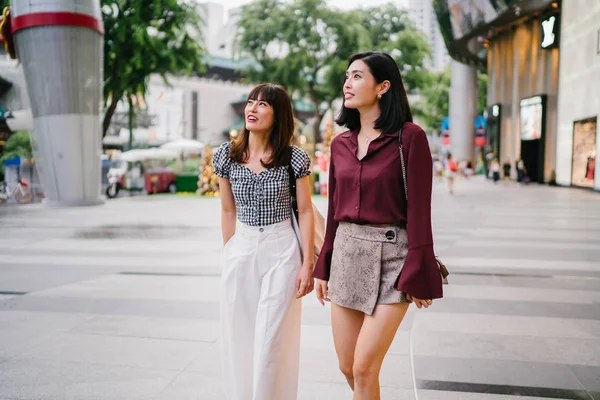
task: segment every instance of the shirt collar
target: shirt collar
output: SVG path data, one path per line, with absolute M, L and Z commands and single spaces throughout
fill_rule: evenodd
M 352 143 L 356 145 L 357 143 L 357 139 L 358 131 L 347 131 L 343 133 L 342 132 L 342 137 L 349 139 Z M 383 136 L 392 137 L 398 137 L 398 131 L 393 131 L 395 132 L 386 133 L 382 133 Z

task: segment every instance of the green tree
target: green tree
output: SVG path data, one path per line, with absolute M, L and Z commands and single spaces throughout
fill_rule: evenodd
M 385 5 L 359 10 L 362 25 L 367 29 L 374 49 L 389 53 L 399 66 L 406 89 L 408 93 L 417 93 L 430 81 L 428 72 L 425 66 L 426 61 L 432 56 L 429 44 L 425 35 L 417 29 L 407 13 L 393 4 L 389 3 Z
M 477 86 L 478 94 L 477 111 L 478 115 L 483 114 L 487 106 L 487 97 L 488 77 L 487 73 L 478 70 L 477 75 Z
M 0 11 L 1 13 L 4 9 L 6 7 L 10 6 L 10 0 L 0 0 Z
M 4 146 L 4 151 L 2 156 L 0 160 L 3 161 L 17 157 L 28 158 L 32 157 L 32 148 L 29 133 L 27 132 L 21 131 L 14 133 L 9 137 Z
M 439 133 L 441 129 L 442 118 L 448 116 L 449 110 L 449 99 L 451 76 L 450 68 L 440 72 L 430 72 L 421 92 L 421 96 L 420 100 L 413 109 L 415 116 L 421 120 L 426 130 Z
M 385 51 L 391 54 L 399 65 L 408 91 L 412 93 L 417 92 L 427 81 L 428 75 L 424 65 L 430 54 L 429 45 L 424 35 L 414 27 L 407 14 L 392 4 L 344 12 L 330 9 L 324 0 L 301 0 L 295 1 L 273 0 L 256 0 L 243 7 L 238 27 L 237 40 L 238 57 L 253 59 L 254 65 L 247 73 L 249 80 L 253 82 L 271 81 L 283 85 L 296 96 L 309 99 L 315 110 L 315 130 L 317 134 L 324 111 L 331 106 L 333 100 L 341 96 L 342 86 L 348 59 L 353 53 L 373 49 Z
M 256 0 L 242 8 L 236 39 L 238 57 L 251 59 L 254 63 L 246 73 L 251 82 L 263 82 L 268 81 L 283 85 L 289 92 L 298 97 L 309 99 L 314 108 L 315 132 L 318 136 L 320 122 L 327 107 L 341 92 L 341 86 L 347 60 L 353 52 L 371 47 L 368 34 L 355 14 L 340 12 L 327 7 L 325 0 L 299 0 L 295 1 L 269 0 Z
M 422 121 L 425 128 L 429 131 L 436 132 L 440 132 L 442 119 L 449 114 L 449 98 L 451 83 L 451 71 L 449 66 L 447 69 L 441 72 L 434 72 L 430 73 L 421 93 L 421 98 L 414 108 L 415 114 Z M 477 71 L 477 115 L 482 115 L 487 105 L 487 84 L 488 78 L 486 73 L 481 71 Z
M 104 44 L 104 98 L 105 114 L 103 122 L 103 137 L 105 136 L 118 103 L 123 99 L 128 99 L 129 108 L 136 106 L 130 99 L 138 96 L 145 97 L 148 79 L 154 74 L 160 75 L 168 85 L 167 75 L 189 74 L 193 71 L 201 69 L 201 61 L 204 50 L 199 34 L 202 21 L 192 2 L 181 0 L 101 0 L 103 20 L 105 29 Z M 136 114 L 131 110 L 130 119 Z M 130 120 L 130 128 L 134 125 Z
M 9 137 L 4 146 L 4 150 L 0 158 L 0 174 L 4 174 L 4 169 L 3 162 L 17 157 L 26 158 L 31 158 L 33 155 L 30 137 L 28 132 L 16 132 Z

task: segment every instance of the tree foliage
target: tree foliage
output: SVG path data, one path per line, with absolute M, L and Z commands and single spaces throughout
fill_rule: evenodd
M 488 76 L 485 72 L 477 71 L 477 91 L 478 89 L 477 111 L 478 115 L 483 114 L 487 106 L 487 96 Z
M 423 86 L 420 100 L 413 109 L 415 115 L 421 122 L 423 126 L 427 131 L 436 132 L 440 132 L 443 118 L 449 115 L 449 101 L 451 74 L 449 67 L 445 70 L 440 72 L 432 72 L 427 76 L 427 81 Z
M 106 112 L 103 123 L 103 136 L 105 136 L 117 105 L 123 98 L 145 97 L 147 84 L 151 75 L 158 74 L 167 82 L 167 75 L 189 74 L 195 69 L 200 69 L 202 56 L 204 51 L 200 37 L 201 19 L 193 3 L 182 0 L 101 0 L 103 20 L 105 29 L 104 44 L 104 96 Z
M 332 102 L 339 95 L 346 61 L 352 52 L 368 48 L 370 44 L 367 31 L 360 24 L 360 20 L 353 15 L 334 10 L 327 7 L 325 0 L 299 0 L 295 1 L 269 0 L 257 0 L 243 7 L 238 26 L 236 41 L 238 57 L 251 59 L 255 64 L 247 72 L 249 80 L 253 82 L 270 81 L 285 86 L 290 93 L 310 99 L 315 111 L 316 123 L 317 127 L 325 111 L 323 106 Z
M 22 132 L 16 132 L 9 137 L 4 146 L 4 150 L 0 158 L 0 173 L 3 174 L 4 170 L 3 162 L 12 159 L 16 157 L 27 158 L 31 158 L 33 154 L 30 137 L 28 132 L 20 131 Z
M 415 108 L 415 116 L 417 116 L 427 130 L 434 132 L 440 132 L 442 120 L 444 117 L 449 115 L 449 102 L 451 82 L 451 71 L 449 66 L 447 69 L 441 72 L 433 72 L 429 74 L 427 82 L 423 85 L 423 89 L 421 93 L 421 98 Z M 483 72 L 477 71 L 477 115 L 482 115 L 487 105 L 487 75 Z
M 324 0 L 299 0 L 295 1 L 273 0 L 256 0 L 242 8 L 236 40 L 238 57 L 254 60 L 254 66 L 246 73 L 251 82 L 269 81 L 283 85 L 296 96 L 309 99 L 315 110 L 315 126 L 319 126 L 324 112 L 336 98 L 341 96 L 343 80 L 349 57 L 356 52 L 374 49 L 389 52 L 397 61 L 409 90 L 416 91 L 426 79 L 424 64 L 429 54 L 429 46 L 423 34 L 416 29 L 405 12 L 391 4 L 381 7 L 341 11 L 329 8 Z
M 359 10 L 362 25 L 366 28 L 369 33 L 371 42 L 374 49 L 389 53 L 395 60 L 399 67 L 408 93 L 417 93 L 428 81 L 429 73 L 425 66 L 427 61 L 431 56 L 430 46 L 424 33 L 418 30 L 406 12 L 391 3 L 388 4 Z

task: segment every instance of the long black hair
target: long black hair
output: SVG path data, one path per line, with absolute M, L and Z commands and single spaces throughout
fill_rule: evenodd
M 395 61 L 389 54 L 381 52 L 361 52 L 353 55 L 350 59 L 348 65 L 349 67 L 355 60 L 362 60 L 368 67 L 375 80 L 378 84 L 388 80 L 390 83 L 390 89 L 381 97 L 380 102 L 381 113 L 379 118 L 375 121 L 374 128 L 385 133 L 390 133 L 398 131 L 407 122 L 412 122 L 413 120 L 406 92 L 399 69 Z M 346 108 L 344 103 L 336 120 L 337 124 L 345 127 L 352 131 L 357 131 L 361 129 L 360 120 L 360 112 L 356 109 Z

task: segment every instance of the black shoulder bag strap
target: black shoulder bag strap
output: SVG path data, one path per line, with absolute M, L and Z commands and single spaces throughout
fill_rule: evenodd
M 403 181 L 405 197 L 408 205 L 407 181 L 406 166 L 404 157 L 403 153 L 402 136 L 402 128 L 400 128 L 398 137 L 400 154 L 401 166 Z
M 290 153 L 289 160 L 287 168 L 289 177 L 289 188 L 291 199 L 291 207 L 295 215 L 297 221 L 298 217 L 298 213 L 296 185 L 295 173 L 292 166 L 292 159 L 293 149 L 291 146 L 289 152 Z

